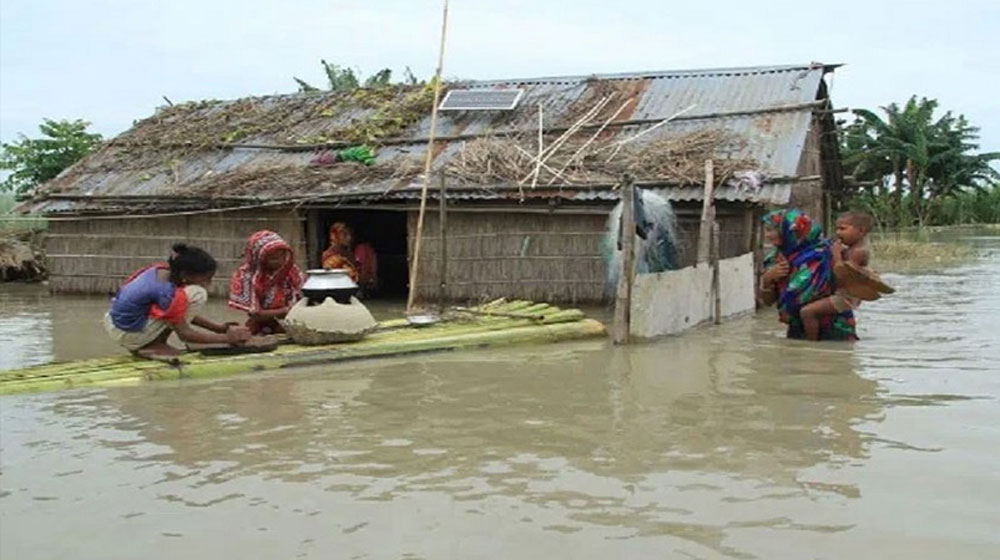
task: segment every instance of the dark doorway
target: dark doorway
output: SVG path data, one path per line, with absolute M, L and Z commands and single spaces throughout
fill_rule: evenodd
M 317 220 L 315 232 L 316 239 L 311 240 L 320 254 L 329 246 L 329 232 L 332 225 L 338 222 L 343 222 L 352 230 L 354 244 L 370 243 L 377 257 L 377 287 L 365 294 L 365 298 L 397 298 L 406 296 L 408 288 L 407 235 L 407 213 L 403 211 L 363 210 L 320 210 L 314 214 Z M 319 255 L 310 258 L 319 262 Z

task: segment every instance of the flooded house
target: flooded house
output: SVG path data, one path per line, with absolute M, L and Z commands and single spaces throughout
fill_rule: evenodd
M 843 181 L 827 79 L 836 66 L 813 64 L 746 68 L 652 72 L 447 83 L 439 112 L 431 163 L 417 296 L 437 295 L 443 283 L 450 300 L 508 297 L 552 301 L 592 302 L 604 298 L 605 273 L 601 247 L 623 175 L 670 200 L 677 217 L 682 262 L 692 262 L 705 188 L 705 160 L 713 160 L 715 201 L 723 258 L 748 252 L 756 240 L 756 218 L 770 207 L 795 205 L 823 218 Z M 46 250 L 53 292 L 109 293 L 132 271 L 152 261 L 164 259 L 171 243 L 181 239 L 209 250 L 221 264 L 211 291 L 226 294 L 229 275 L 241 260 L 247 235 L 262 228 L 277 231 L 296 248 L 302 266 L 317 267 L 331 224 L 345 222 L 377 252 L 382 296 L 406 294 L 430 135 L 433 88 L 424 84 L 338 92 L 303 93 L 165 105 L 44 186 L 21 208 L 51 218 Z M 375 162 L 340 161 L 339 152 L 359 145 L 373 148 Z M 442 267 L 442 231 L 447 255 Z M 445 228 L 438 221 L 446 207 Z

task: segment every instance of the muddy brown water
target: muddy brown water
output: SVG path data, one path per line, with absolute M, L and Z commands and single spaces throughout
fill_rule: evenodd
M 94 389 L 0 398 L 0 558 L 612 558 L 1000 558 L 1000 237 L 965 238 L 981 248 L 981 257 L 960 266 L 887 278 L 900 292 L 862 308 L 859 318 L 862 341 L 854 345 L 784 341 L 773 311 L 651 343 L 616 349 L 602 341 L 426 355 L 201 381 L 163 382 L 129 389 Z M 51 297 L 35 288 L 1 286 L 0 296 L 0 368 L 115 352 L 99 330 L 104 298 Z

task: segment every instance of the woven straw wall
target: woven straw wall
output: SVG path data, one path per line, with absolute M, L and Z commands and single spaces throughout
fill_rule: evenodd
M 606 231 L 607 214 L 589 214 L 469 213 L 451 211 L 447 218 L 447 294 L 449 299 L 461 301 L 479 301 L 502 297 L 554 302 L 598 302 L 604 298 L 605 271 L 600 252 L 601 243 Z M 438 297 L 440 280 L 440 254 L 438 213 L 428 211 L 425 220 L 417 298 L 423 301 L 434 301 Z M 734 212 L 719 215 L 721 256 L 726 258 L 747 252 L 749 244 L 744 208 Z M 682 265 L 694 264 L 698 232 L 698 218 L 679 218 L 678 233 Z M 408 220 L 409 253 L 412 257 L 418 213 L 411 212 Z
M 555 302 L 580 302 L 600 300 L 603 294 L 604 269 L 600 257 L 600 245 L 605 229 L 606 216 L 598 214 L 566 215 L 562 214 L 492 213 L 449 212 L 447 219 L 448 298 L 461 301 L 474 301 L 503 297 Z M 440 281 L 439 223 L 437 213 L 428 213 L 425 220 L 417 298 L 436 298 Z M 412 256 L 418 214 L 411 212 L 409 218 L 409 251 Z
M 134 271 L 153 262 L 166 260 L 173 242 L 183 242 L 203 248 L 216 258 L 220 267 L 213 281 L 211 293 L 216 296 L 228 296 L 228 281 L 232 271 L 241 263 L 247 238 L 255 231 L 269 229 L 276 231 L 295 248 L 297 261 L 303 266 L 305 250 L 302 219 L 294 210 L 266 210 L 187 216 L 153 218 L 129 217 L 118 219 L 96 219 L 77 221 L 51 221 L 46 243 L 47 261 L 50 272 L 50 288 L 53 292 L 74 293 L 114 293 L 125 278 Z

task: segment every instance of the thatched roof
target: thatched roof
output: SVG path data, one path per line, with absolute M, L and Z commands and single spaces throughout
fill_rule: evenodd
M 725 171 L 754 170 L 776 180 L 750 192 L 720 188 L 719 198 L 780 203 L 788 201 L 787 181 L 795 177 L 814 111 L 826 103 L 822 76 L 833 67 L 818 65 L 793 66 L 530 79 L 451 84 L 447 87 L 524 88 L 524 94 L 516 110 L 440 112 L 433 168 L 449 173 L 449 197 L 477 199 L 514 196 L 589 199 L 613 197 L 608 187 L 622 170 L 636 170 L 640 179 L 666 186 L 672 199 L 698 199 L 701 179 L 690 164 L 712 156 Z M 399 86 L 376 90 L 253 97 L 230 101 L 202 101 L 164 107 L 42 187 L 28 208 L 38 212 L 116 212 L 320 197 L 373 202 L 414 198 L 419 186 L 427 142 L 432 96 L 427 86 Z M 545 142 L 549 147 L 577 122 L 584 125 L 532 181 L 517 177 L 522 170 L 532 173 L 532 158 L 518 153 L 537 151 L 539 105 L 543 115 Z M 318 152 L 360 144 L 374 146 L 378 162 L 370 167 L 347 163 L 326 166 L 311 165 Z M 677 119 L 652 131 L 606 160 L 621 139 L 629 138 L 686 109 Z M 506 165 L 502 174 L 494 162 Z

